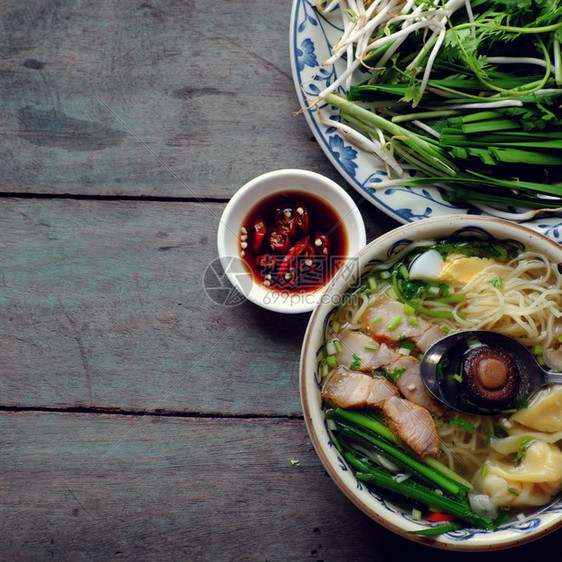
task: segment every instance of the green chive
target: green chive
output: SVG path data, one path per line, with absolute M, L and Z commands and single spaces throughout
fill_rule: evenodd
M 396 329 L 402 322 L 403 321 L 403 317 L 399 316 L 395 316 L 385 327 L 388 331 L 392 331 Z

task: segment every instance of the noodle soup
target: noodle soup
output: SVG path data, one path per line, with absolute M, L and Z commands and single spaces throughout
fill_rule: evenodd
M 498 416 L 471 416 L 447 409 L 425 389 L 419 373 L 419 362 L 425 351 L 443 335 L 464 330 L 490 330 L 510 336 L 526 346 L 543 366 L 562 370 L 562 275 L 559 264 L 517 242 L 465 237 L 426 240 L 393 248 L 389 259 L 371 261 L 364 269 L 361 278 L 347 292 L 325 321 L 323 344 L 317 358 L 317 379 L 331 441 L 360 483 L 375 493 L 389 493 L 403 498 L 412 519 L 434 525 L 418 532 L 431 535 L 466 528 L 497 529 L 527 510 L 550 504 L 562 489 L 562 387 L 552 386 L 539 391 L 529 403 L 522 403 Z M 462 371 L 453 376 L 463 379 Z

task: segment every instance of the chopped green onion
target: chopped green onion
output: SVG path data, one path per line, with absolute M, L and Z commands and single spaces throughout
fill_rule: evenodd
M 402 322 L 404 317 L 400 316 L 395 316 L 385 327 L 388 331 L 392 331 L 396 329 Z
M 407 322 L 411 325 L 415 327 L 417 327 L 419 324 L 419 319 L 417 316 L 411 315 L 407 317 Z
M 408 303 L 404 303 L 403 307 L 404 313 L 405 314 L 409 316 L 411 316 L 415 314 L 415 309 Z

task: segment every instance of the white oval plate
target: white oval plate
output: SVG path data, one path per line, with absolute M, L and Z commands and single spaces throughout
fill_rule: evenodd
M 499 217 L 516 221 L 558 242 L 562 242 L 562 220 L 560 216 L 552 215 L 536 218 L 530 212 L 525 215 L 498 213 L 468 205 L 461 207 L 446 202 L 436 187 L 413 188 L 407 187 L 396 187 L 377 191 L 369 185 L 386 176 L 386 172 L 374 156 L 362 151 L 339 135 L 337 131 L 321 122 L 316 111 L 307 109 L 307 99 L 312 99 L 323 89 L 334 81 L 342 71 L 344 63 L 340 62 L 330 66 L 320 66 L 330 56 L 332 47 L 337 41 L 342 31 L 342 21 L 338 10 L 325 14 L 319 14 L 314 7 L 316 0 L 294 0 L 291 13 L 290 32 L 290 49 L 292 72 L 298 98 L 307 121 L 316 139 L 332 163 L 347 182 L 369 201 L 381 210 L 401 223 L 408 223 L 427 218 L 454 214 L 481 215 L 493 214 Z M 326 106 L 321 109 L 326 117 L 337 115 L 337 111 Z

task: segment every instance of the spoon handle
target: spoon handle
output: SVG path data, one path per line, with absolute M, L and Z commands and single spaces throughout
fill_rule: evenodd
M 556 371 L 545 371 L 546 378 L 545 383 L 546 384 L 562 384 L 562 372 Z

